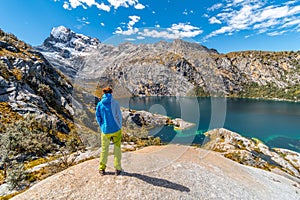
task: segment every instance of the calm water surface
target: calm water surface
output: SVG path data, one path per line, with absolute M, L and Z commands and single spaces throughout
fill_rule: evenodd
M 204 137 L 203 132 L 216 128 L 223 127 L 238 133 L 249 138 L 257 138 L 272 147 L 276 147 L 285 148 L 300 152 L 300 103 L 258 100 L 246 99 L 216 98 L 173 97 L 134 97 L 129 99 L 123 99 L 119 100 L 122 106 L 137 110 L 144 110 L 169 116 L 172 118 L 179 118 L 196 124 L 196 126 L 190 129 L 182 131 L 176 131 L 171 127 L 166 126 L 155 129 L 150 134 L 160 137 L 163 141 L 168 143 L 197 144 L 202 144 Z

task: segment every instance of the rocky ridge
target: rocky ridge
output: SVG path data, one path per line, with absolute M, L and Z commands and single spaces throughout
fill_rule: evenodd
M 127 42 L 116 47 L 101 43 L 96 39 L 85 36 L 90 39 L 82 40 L 81 44 L 85 42 L 85 48 L 76 48 L 72 38 L 76 35 L 73 31 L 61 27 L 52 29 L 54 30 L 41 46 L 37 47 L 45 56 L 53 64 L 64 72 L 78 84 L 84 82 L 86 83 L 95 82 L 94 88 L 89 88 L 94 91 L 97 84 L 106 84 L 108 83 L 118 85 L 133 95 L 143 96 L 164 95 L 199 95 L 270 98 L 290 99 L 294 101 L 299 99 L 300 89 L 298 86 L 300 78 L 300 52 L 277 52 L 255 51 L 234 52 L 226 54 L 222 54 L 195 43 L 191 43 L 180 40 L 175 40 L 169 43 L 163 41 L 152 44 L 145 44 L 135 45 Z M 62 46 L 60 40 L 62 34 L 65 39 Z M 64 51 L 69 51 L 68 56 L 64 56 Z M 61 34 L 59 30 L 63 30 Z M 93 43 L 89 41 L 97 41 Z M 71 69 L 71 73 L 67 72 Z
M 269 171 L 271 171 L 282 174 L 284 172 L 296 178 L 300 179 L 300 154 L 291 150 L 276 148 L 271 149 L 260 141 L 256 139 L 250 139 L 243 137 L 237 133 L 221 128 L 209 131 L 205 133 L 206 141 L 203 148 L 219 152 L 225 157 L 233 160 L 242 164 L 259 168 Z

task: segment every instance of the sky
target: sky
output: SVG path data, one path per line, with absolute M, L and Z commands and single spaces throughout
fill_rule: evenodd
M 151 42 L 164 39 L 170 41 L 174 39 L 181 39 L 201 44 L 209 48 L 213 48 L 222 53 L 226 53 L 234 51 L 256 50 L 271 51 L 300 51 L 300 0 L 292 0 L 288 1 L 276 0 L 172 0 L 1 0 L 0 7 L 0 28 L 6 32 L 12 33 L 22 40 L 33 46 L 41 45 L 50 34 L 53 27 L 64 26 L 78 33 L 97 38 L 102 42 L 115 44 L 126 42 L 140 43 Z

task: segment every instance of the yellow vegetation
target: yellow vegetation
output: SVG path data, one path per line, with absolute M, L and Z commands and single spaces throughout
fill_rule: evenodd
M 22 80 L 23 74 L 21 70 L 17 68 L 15 68 L 12 70 L 12 74 L 16 77 L 16 80 L 21 81 Z
M 24 164 L 25 169 L 30 169 L 41 164 L 49 162 L 55 159 L 57 159 L 57 157 L 53 156 L 54 157 L 40 158 L 36 159 L 32 161 L 28 162 Z
M 4 180 L 4 171 L 2 170 L 0 170 L 0 185 L 3 184 Z
M 0 123 L 3 124 L 8 124 L 12 123 L 21 119 L 23 119 L 23 117 L 17 113 L 12 110 L 10 106 L 7 102 L 0 102 Z

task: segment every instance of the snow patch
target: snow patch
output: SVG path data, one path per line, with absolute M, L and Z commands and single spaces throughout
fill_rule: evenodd
M 51 32 L 51 35 L 55 38 L 59 39 L 60 40 L 66 41 L 68 40 L 68 36 L 70 35 L 71 30 L 63 26 L 57 26 L 59 27 L 54 27 Z

